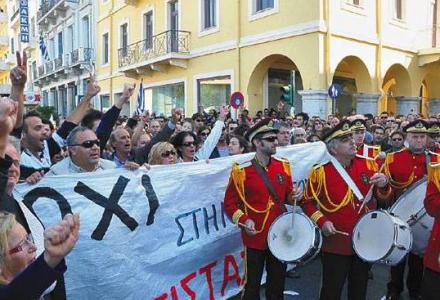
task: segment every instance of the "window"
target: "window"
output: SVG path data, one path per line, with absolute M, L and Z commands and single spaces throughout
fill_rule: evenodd
M 11 53 L 13 53 L 14 55 L 15 51 L 15 45 L 14 38 L 11 38 Z
M 58 46 L 57 51 L 58 49 L 58 56 L 56 57 L 61 58 L 63 54 L 63 34 L 64 33 L 60 32 L 59 31 L 58 36 L 57 42 Z
M 108 33 L 104 33 L 102 37 L 102 52 L 103 50 L 102 57 L 102 64 L 107 64 L 109 61 L 109 35 Z
M 185 95 L 184 90 L 184 83 L 182 82 L 180 83 L 172 84 L 154 87 L 145 89 L 145 95 L 146 107 L 150 108 L 149 107 L 150 98 L 151 96 L 152 110 L 157 116 L 162 114 L 166 116 L 171 114 L 171 109 L 178 107 L 184 108 L 184 99 Z
M 83 21 L 83 35 L 82 44 L 84 48 L 89 48 L 90 46 L 90 32 L 89 17 L 87 16 L 82 19 Z
M 394 8 L 395 13 L 394 17 L 399 20 L 402 20 L 403 18 L 403 0 L 394 0 L 395 7 Z
M 218 111 L 220 107 L 229 103 L 231 92 L 231 76 L 227 75 L 229 76 L 224 76 L 209 78 L 200 79 L 197 81 L 198 85 L 198 106 L 204 110 L 214 108 Z
M 126 23 L 120 26 L 120 39 L 121 53 L 123 57 L 127 56 L 128 52 L 128 24 Z
M 274 0 L 255 0 L 256 4 L 255 5 L 255 12 L 258 12 L 269 9 L 274 8 Z
M 110 102 L 110 97 L 107 93 L 106 95 L 101 95 L 100 98 L 100 110 L 102 111 L 106 111 L 111 107 Z
M 151 10 L 143 15 L 144 31 L 144 50 L 152 48 L 153 40 L 153 13 Z
M 202 0 L 202 30 L 204 30 L 215 27 L 217 26 L 216 5 L 217 0 Z
M 360 6 L 360 0 L 351 0 L 351 2 L 353 5 Z

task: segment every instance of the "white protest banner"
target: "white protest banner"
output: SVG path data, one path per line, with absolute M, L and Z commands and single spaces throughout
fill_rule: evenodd
M 204 161 L 166 166 L 155 166 L 147 172 L 143 170 L 132 172 L 120 169 L 63 176 L 47 176 L 36 185 L 17 185 L 16 198 L 22 197 L 25 204 L 33 210 L 45 226 L 59 222 L 63 215 L 70 212 L 81 214 L 80 240 L 67 258 L 68 269 L 65 276 L 68 299 L 225 299 L 238 293 L 244 282 L 242 243 L 239 230 L 227 217 L 223 208 L 223 199 L 231 168 L 233 162 L 250 160 L 253 154 L 249 154 L 211 160 L 208 164 Z M 292 164 L 293 179 L 303 184 L 312 165 L 328 160 L 325 145 L 319 142 L 279 148 L 276 155 L 288 158 Z

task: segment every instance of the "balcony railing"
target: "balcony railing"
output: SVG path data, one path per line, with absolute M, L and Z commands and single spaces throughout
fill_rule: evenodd
M 37 20 L 39 21 L 47 15 L 53 8 L 57 8 L 59 7 L 64 10 L 66 8 L 65 7 L 60 5 L 64 2 L 75 3 L 75 4 L 79 3 L 79 0 L 43 0 L 40 5 L 37 15 Z
M 153 38 L 140 41 L 123 48 L 118 49 L 119 65 L 120 68 L 148 61 L 149 60 L 172 53 L 183 54 L 189 54 L 190 50 L 190 32 L 177 30 L 168 30 L 152 37 Z
M 35 78 L 36 80 L 36 84 L 40 84 L 58 77 L 59 75 L 63 76 L 71 72 L 76 68 L 76 72 L 82 72 L 81 68 L 83 64 L 89 65 L 94 58 L 94 52 L 92 48 L 78 48 L 69 53 L 63 55 L 52 60 L 47 62 L 43 65 L 38 66 L 36 70 L 37 73 Z

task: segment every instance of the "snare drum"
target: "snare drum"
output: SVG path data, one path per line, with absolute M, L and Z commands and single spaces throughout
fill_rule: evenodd
M 431 234 L 434 221 L 434 218 L 427 214 L 424 207 L 424 203 L 427 187 L 427 181 L 425 177 L 414 184 L 406 191 L 402 194 L 390 209 L 391 214 L 398 217 L 409 224 L 411 228 L 413 236 L 413 246 L 411 252 L 423 257 Z
M 398 264 L 411 250 L 412 242 L 412 234 L 408 224 L 398 218 L 393 216 L 386 211 L 376 210 L 368 213 L 361 217 L 354 228 L 352 239 L 354 251 L 364 261 L 372 263 L 379 263 L 393 266 Z
M 294 225 L 292 230 L 292 221 L 293 213 L 289 212 L 278 217 L 272 224 L 269 230 L 268 237 L 268 246 L 273 255 L 281 261 L 289 263 L 293 263 L 304 264 L 312 259 L 317 255 L 321 248 L 322 240 L 321 232 L 320 231 L 309 218 L 302 213 L 295 213 Z

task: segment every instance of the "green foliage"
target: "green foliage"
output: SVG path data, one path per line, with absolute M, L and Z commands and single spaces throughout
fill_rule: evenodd
M 59 120 L 59 116 L 54 107 L 52 106 L 42 106 L 40 105 L 35 108 L 35 109 L 42 117 L 44 119 L 48 120 L 53 116 L 54 121 L 58 121 Z

